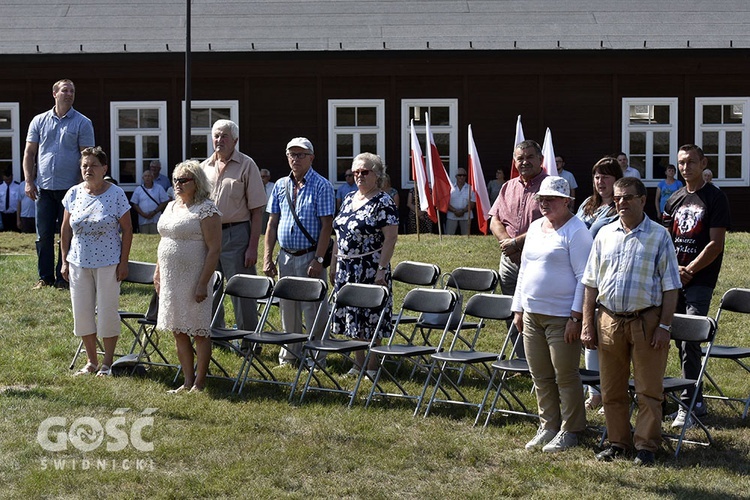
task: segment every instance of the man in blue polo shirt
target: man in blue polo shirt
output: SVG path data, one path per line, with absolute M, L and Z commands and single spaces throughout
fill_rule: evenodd
M 294 276 L 326 279 L 323 262 L 332 231 L 333 216 L 335 212 L 334 190 L 330 182 L 312 169 L 314 151 L 312 143 L 304 137 L 297 137 L 288 142 L 286 153 L 291 170 L 290 176 L 277 180 L 266 208 L 270 215 L 265 237 L 264 264 L 264 274 L 273 277 Z M 283 330 L 287 332 L 302 332 L 302 320 L 303 314 L 307 332 L 313 326 L 318 305 L 294 303 L 282 300 L 280 304 Z M 296 362 L 301 354 L 301 344 L 294 344 L 282 349 L 279 355 L 280 366 Z M 310 241 L 294 219 L 293 209 L 308 234 L 316 241 Z M 277 241 L 281 247 L 277 264 L 273 258 L 273 251 Z
M 62 200 L 68 189 L 80 181 L 80 151 L 86 148 L 95 146 L 94 132 L 91 120 L 72 108 L 75 97 L 75 87 L 72 81 L 64 79 L 53 84 L 53 97 L 56 105 L 50 110 L 34 117 L 30 124 L 27 136 L 23 162 L 25 181 L 25 194 L 36 202 L 36 219 L 38 266 L 39 280 L 33 289 L 38 289 L 54 285 L 58 288 L 67 288 L 67 283 L 60 273 L 60 256 L 55 268 L 55 234 L 59 229 L 63 214 Z

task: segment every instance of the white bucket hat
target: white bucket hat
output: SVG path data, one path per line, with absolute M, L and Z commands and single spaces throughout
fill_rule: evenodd
M 549 176 L 544 178 L 541 184 L 539 192 L 535 196 L 536 200 L 540 197 L 561 197 L 573 199 L 570 195 L 570 188 L 566 179 L 556 176 Z

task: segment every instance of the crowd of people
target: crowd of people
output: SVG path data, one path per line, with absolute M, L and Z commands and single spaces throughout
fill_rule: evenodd
M 31 120 L 24 157 L 24 184 L 17 184 L 6 171 L 0 193 L 3 226 L 27 227 L 28 202 L 34 202 L 39 278 L 35 288 L 70 286 L 75 335 L 81 338 L 88 361 L 75 375 L 109 376 L 120 328 L 118 312 L 120 284 L 126 278 L 133 233 L 131 207 L 142 233 L 160 235 L 154 284 L 159 297 L 158 329 L 172 332 L 185 382 L 170 393 L 203 391 L 211 355 L 210 329 L 215 318 L 223 326 L 223 305 L 214 313 L 211 299 L 215 270 L 228 279 L 237 274 L 257 274 L 259 237 L 264 234 L 263 273 L 271 277 L 297 276 L 329 279 L 335 292 L 347 283 L 380 284 L 391 290 L 391 263 L 399 231 L 399 196 L 380 157 L 369 152 L 356 155 L 338 190 L 314 169 L 315 149 L 309 138 L 295 137 L 284 148 L 290 173 L 273 183 L 269 172 L 237 149 L 239 127 L 228 119 L 212 124 L 213 154 L 203 162 L 185 161 L 176 165 L 170 182 L 154 159 L 130 199 L 108 176 L 108 155 L 95 144 L 91 121 L 73 109 L 75 85 L 68 79 L 53 84 L 54 107 Z M 574 211 L 576 182 L 561 156 L 556 157 L 558 176 L 546 174 L 540 144 L 528 139 L 514 146 L 513 157 L 520 176 L 506 181 L 501 168 L 487 186 L 492 199 L 490 230 L 497 240 L 502 294 L 513 296 L 513 322 L 522 338 L 518 355 L 527 359 L 538 403 L 540 426 L 525 448 L 557 453 L 576 445 L 586 426 L 586 410 L 604 409 L 610 445 L 595 457 L 608 462 L 635 450 L 635 464 L 653 464 L 660 443 L 664 375 L 674 312 L 706 316 L 722 263 L 725 235 L 731 224 L 727 198 L 705 175 L 708 161 L 698 145 L 680 146 L 676 165 L 667 166 L 655 200 L 658 222 L 645 215 L 646 188 L 623 152 L 602 158 L 592 168 L 592 194 Z M 446 234 L 468 234 L 475 199 L 466 181 L 466 170 L 459 167 L 447 214 Z M 348 308 L 336 312 L 332 333 L 362 340 L 386 338 L 390 330 L 374 331 L 378 319 L 371 311 Z M 319 337 L 324 322 L 314 321 L 319 310 L 325 315 L 328 305 L 280 301 L 283 331 L 311 331 Z M 259 322 L 254 300 L 232 299 L 238 329 L 253 331 Z M 433 222 L 418 205 L 413 189 L 407 196 L 407 228 L 430 233 Z M 700 345 L 678 344 L 684 376 L 694 379 L 700 368 Z M 583 352 L 586 367 L 601 373 L 601 393 L 590 387 L 587 400 L 578 370 Z M 634 431 L 631 435 L 627 385 L 632 366 L 639 410 Z M 298 364 L 302 358 L 300 343 L 281 348 L 279 366 Z M 364 353 L 359 352 L 349 373 L 374 372 L 378 360 L 363 368 Z M 681 410 L 671 416 L 675 427 L 692 425 L 692 416 Z M 695 416 L 705 415 L 707 409 L 698 393 Z M 54 238 L 57 225 L 61 233 L 57 266 Z M 102 339 L 105 354 L 99 363 L 96 336 Z M 694 395 L 688 390 L 681 396 L 688 402 Z M 390 301 L 384 325 L 390 325 Z M 678 170 L 685 183 L 675 179 Z

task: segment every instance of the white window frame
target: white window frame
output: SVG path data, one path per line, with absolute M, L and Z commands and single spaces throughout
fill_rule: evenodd
M 118 138 L 122 136 L 130 136 L 141 137 L 147 135 L 159 137 L 159 160 L 163 165 L 167 165 L 167 101 L 111 101 L 110 107 L 111 152 L 110 165 L 111 176 L 116 179 L 120 179 L 119 165 L 120 161 L 119 142 Z M 159 122 L 159 127 L 155 129 L 118 129 L 118 111 L 126 109 L 142 109 L 144 108 L 154 108 L 158 110 Z M 129 192 L 134 190 L 138 186 L 143 170 L 143 154 L 141 141 L 135 140 L 136 152 L 136 183 L 120 183 L 120 187 Z
M 702 146 L 703 132 L 719 132 L 718 175 L 712 180 L 716 185 L 729 187 L 734 186 L 750 186 L 750 119 L 748 115 L 750 111 L 750 97 L 700 97 L 695 99 L 695 144 Z M 703 105 L 731 105 L 734 104 L 743 104 L 743 118 L 741 124 L 703 124 Z M 742 133 L 741 145 L 742 149 L 741 166 L 741 178 L 725 179 L 725 161 L 726 143 L 725 134 L 729 131 Z
M 239 100 L 193 100 L 191 103 L 191 110 L 217 108 L 229 108 L 230 112 L 230 120 L 238 124 L 239 122 Z M 185 143 L 187 120 L 187 115 L 185 109 L 185 101 L 183 100 L 181 105 L 182 113 L 182 125 L 183 157 L 186 158 L 188 145 Z M 206 132 L 202 127 L 191 129 L 191 135 L 203 135 L 205 133 L 207 140 L 207 151 L 212 151 L 212 144 L 211 127 Z M 236 147 L 239 148 L 239 139 Z
M 630 158 L 630 132 L 646 132 L 646 156 L 645 173 L 642 179 L 647 187 L 655 187 L 661 179 L 655 179 L 653 171 L 654 167 L 652 163 L 653 153 L 653 133 L 668 131 L 670 143 L 669 162 L 676 165 L 677 150 L 679 146 L 677 142 L 678 120 L 678 98 L 637 97 L 639 98 L 626 97 L 622 99 L 622 134 L 621 139 L 624 151 Z M 660 105 L 670 105 L 670 124 L 631 124 L 629 118 L 629 110 L 632 105 L 662 106 Z
M 22 153 L 20 148 L 21 140 L 20 134 L 19 109 L 19 103 L 7 102 L 0 102 L 0 109 L 10 111 L 11 119 L 11 125 L 10 129 L 4 129 L 0 130 L 0 137 L 10 137 L 12 143 L 11 152 L 11 156 L 13 179 L 20 182 L 22 178 L 22 168 L 21 157 Z
M 385 151 L 385 99 L 328 99 L 328 176 L 335 188 L 345 183 L 338 180 L 337 161 L 337 145 L 336 136 L 340 133 L 352 134 L 354 157 L 360 150 L 359 136 L 363 134 L 375 134 L 377 138 L 377 151 L 370 151 L 381 157 L 382 161 L 386 164 Z M 357 126 L 353 127 L 343 126 L 336 126 L 336 111 L 338 107 L 374 107 L 376 111 L 376 126 Z
M 438 126 L 431 123 L 430 126 L 432 133 L 449 134 L 450 152 L 448 156 L 449 160 L 449 179 L 453 179 L 458 166 L 458 133 L 459 129 L 458 118 L 458 98 L 448 98 L 444 99 L 402 99 L 401 104 L 401 128 L 402 132 L 401 139 L 401 187 L 412 189 L 415 182 L 410 178 L 411 166 L 410 122 L 412 118 L 409 114 L 409 108 L 413 106 L 428 107 L 448 107 L 450 125 L 446 126 L 442 125 Z M 425 135 L 425 123 L 415 123 L 415 133 Z M 430 150 L 424 142 L 421 146 L 424 156 Z M 445 156 L 443 151 L 440 156 Z

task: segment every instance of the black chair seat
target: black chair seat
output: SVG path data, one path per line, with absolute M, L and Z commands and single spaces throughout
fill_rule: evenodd
M 733 346 L 727 346 L 713 345 L 711 352 L 711 357 L 718 358 L 733 359 L 750 357 L 750 348 L 737 347 Z M 706 347 L 702 347 L 702 354 L 705 355 L 706 351 Z
M 436 347 L 432 346 L 411 345 L 401 344 L 376 346 L 371 349 L 372 352 L 381 356 L 398 357 L 409 357 L 424 356 L 436 353 Z
M 493 361 L 497 359 L 497 353 L 474 351 L 447 351 L 433 354 L 432 357 L 438 361 L 458 363 L 480 363 Z
M 508 360 L 498 360 L 490 366 L 495 369 L 503 371 L 516 372 L 529 372 L 529 367 L 526 359 L 520 358 Z
M 273 345 L 298 343 L 306 341 L 308 337 L 307 334 L 278 332 L 261 332 L 259 333 L 254 333 L 246 335 L 242 338 L 250 342 Z

